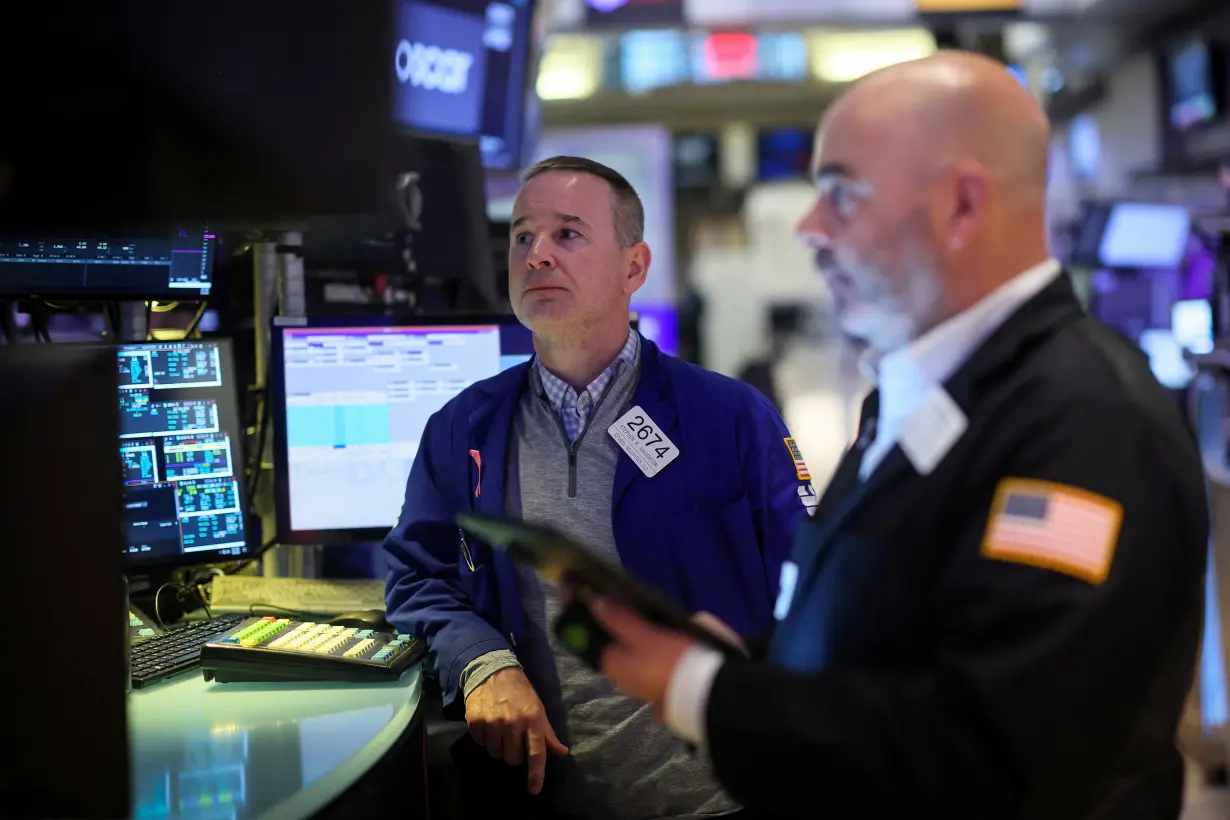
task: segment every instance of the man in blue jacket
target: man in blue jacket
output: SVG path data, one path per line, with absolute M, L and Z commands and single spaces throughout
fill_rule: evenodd
M 561 609 L 556 590 L 500 553 L 465 536 L 451 521 L 458 510 L 513 514 L 570 533 L 689 609 L 714 613 L 742 635 L 769 629 L 780 573 L 797 525 L 816 500 L 806 466 L 775 408 L 752 388 L 665 355 L 630 328 L 630 296 L 644 283 L 651 261 L 640 198 L 621 174 L 590 160 L 557 156 L 531 168 L 515 204 L 510 253 L 510 297 L 519 320 L 534 332 L 535 360 L 467 388 L 429 421 L 411 472 L 400 519 L 383 545 L 391 566 L 387 596 L 388 619 L 400 629 L 422 636 L 430 647 L 428 666 L 443 690 L 447 714 L 464 715 L 474 741 L 506 764 L 483 778 L 481 792 L 493 798 L 499 774 L 518 772 L 517 795 L 500 794 L 488 803 L 506 816 L 528 812 L 527 804 L 565 816 L 649 818 L 729 814 L 738 808 L 715 782 L 707 765 L 655 723 L 648 705 L 628 698 L 557 645 L 549 627 Z M 566 756 L 547 773 L 547 755 Z M 471 769 L 488 757 L 474 754 Z

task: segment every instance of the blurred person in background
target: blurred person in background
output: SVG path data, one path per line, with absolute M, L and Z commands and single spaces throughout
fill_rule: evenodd
M 409 478 L 403 510 L 384 547 L 392 568 L 387 593 L 388 619 L 401 630 L 424 636 L 430 649 L 428 667 L 443 689 L 448 714 L 465 716 L 471 735 L 454 748 L 473 812 L 482 818 L 552 816 L 638 820 L 724 815 L 737 809 L 705 763 L 654 721 L 648 706 L 617 691 L 607 680 L 562 650 L 550 628 L 562 608 L 555 589 L 502 553 L 460 534 L 451 518 L 463 509 L 508 514 L 550 526 L 592 545 L 600 555 L 666 592 L 683 607 L 717 613 L 742 635 L 769 628 L 782 563 L 815 494 L 798 451 L 775 408 L 749 387 L 669 356 L 630 328 L 630 297 L 645 281 L 651 261 L 640 198 L 624 177 L 604 165 L 577 157 L 554 157 L 531 167 L 514 205 L 509 262 L 510 295 L 517 317 L 534 332 L 535 360 L 466 389 L 430 419 Z
M 1180 816 L 1185 768 L 1173 739 L 1196 664 L 1209 527 L 1201 458 L 1181 415 L 1130 343 L 1082 312 L 1068 278 L 1048 253 L 1044 194 L 1050 133 L 1046 115 L 1003 65 L 969 53 L 943 53 L 881 71 L 858 82 L 828 111 L 817 132 L 817 203 L 798 225 L 834 295 L 840 326 L 869 347 L 863 363 L 877 384 L 863 406 L 858 442 L 848 452 L 783 570 L 777 625 L 765 641 L 744 641 L 750 660 L 732 660 L 605 600 L 592 608 L 617 641 L 603 652 L 603 670 L 626 691 L 655 705 L 677 736 L 707 747 L 721 783 L 755 815 L 1140 820 Z

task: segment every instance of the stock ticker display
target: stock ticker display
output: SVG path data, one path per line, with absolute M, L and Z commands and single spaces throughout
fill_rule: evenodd
M 126 556 L 131 563 L 175 562 L 199 552 L 200 563 L 247 552 L 240 484 L 244 470 L 239 455 L 239 430 L 233 390 L 225 373 L 230 364 L 221 345 L 216 341 L 153 343 L 123 346 L 118 353 L 120 422 L 120 451 L 125 483 Z
M 179 227 L 165 234 L 139 237 L 100 237 L 0 236 L 0 295 L 20 296 L 41 295 L 158 298 L 197 298 L 209 295 L 212 288 L 217 236 L 207 227 Z

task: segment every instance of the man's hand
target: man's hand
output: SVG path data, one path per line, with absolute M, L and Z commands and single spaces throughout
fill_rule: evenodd
M 735 631 L 719 618 L 711 613 L 702 611 L 694 614 L 691 621 L 716 637 L 739 650 L 745 657 L 749 656 L 749 652 L 742 638 Z
M 602 597 L 589 602 L 590 612 L 606 629 L 615 640 L 604 650 L 601 661 L 602 672 L 627 693 L 650 704 L 660 720 L 668 688 L 676 667 L 693 642 L 691 638 L 681 633 L 651 624 L 632 611 Z M 729 632 L 728 628 L 717 619 L 709 616 Z
M 485 746 L 492 757 L 501 758 L 509 765 L 520 765 L 528 752 L 528 789 L 531 794 L 539 794 L 545 780 L 546 754 L 566 755 L 569 749 L 559 740 L 549 722 L 542 703 L 523 671 L 518 668 L 507 668 L 496 672 L 472 691 L 466 699 L 466 719 L 471 735 L 476 742 Z

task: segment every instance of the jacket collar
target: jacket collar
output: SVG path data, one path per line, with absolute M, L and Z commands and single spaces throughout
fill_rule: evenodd
M 533 359 L 474 385 L 473 389 L 481 394 L 468 418 L 470 437 L 469 448 L 480 451 L 483 461 L 482 492 L 475 505 L 482 511 L 497 514 L 504 512 L 505 465 L 512 423 L 522 391 L 528 386 Z M 640 336 L 640 373 L 631 406 L 638 406 L 668 437 L 677 428 L 678 409 L 671 376 L 670 359 L 651 341 Z M 631 458 L 620 458 L 617 466 L 612 501 L 614 507 L 641 473 Z M 606 435 L 606 430 L 592 430 L 588 435 Z
M 1063 274 L 1053 281 L 1003 322 L 944 383 L 944 387 L 959 408 L 969 417 L 984 394 L 1015 372 L 1022 359 L 1052 338 L 1061 329 L 1086 316 L 1077 299 L 1069 277 Z M 878 389 L 872 391 L 865 400 L 860 414 L 859 437 L 843 458 L 813 518 L 822 533 L 821 540 L 826 542 L 862 503 L 913 472 L 909 460 L 899 446 L 894 446 L 866 482 L 858 482 L 858 467 L 866 444 L 874 437 L 881 396 Z

